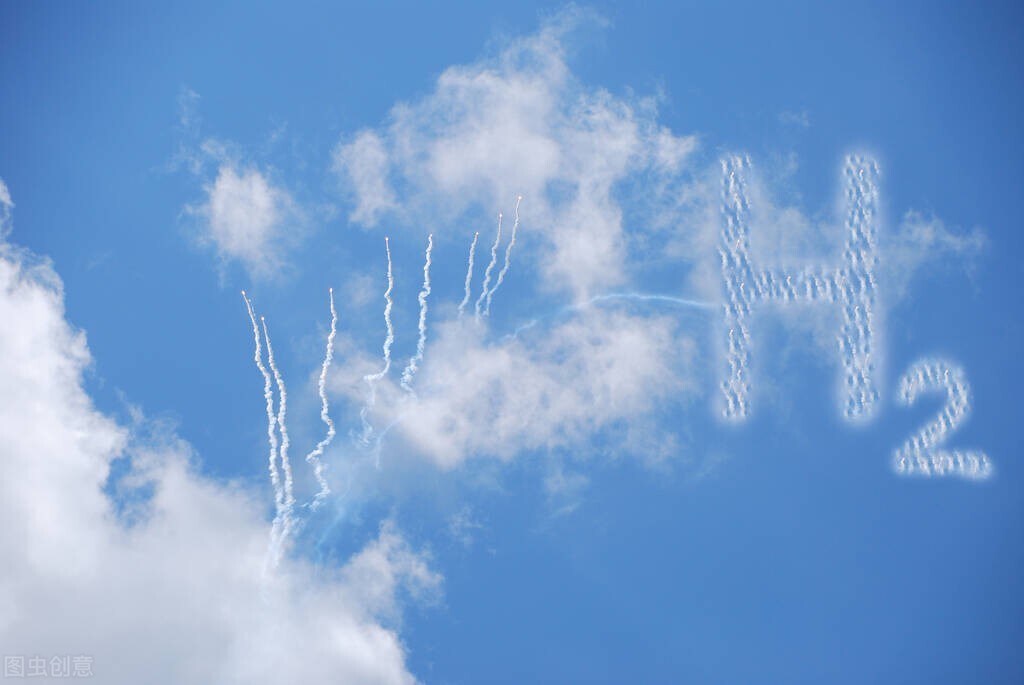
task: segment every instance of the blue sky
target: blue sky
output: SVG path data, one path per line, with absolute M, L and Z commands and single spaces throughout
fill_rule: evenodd
M 711 3 L 333 6 L 7 3 L 0 10 L 0 202 L 3 206 L 0 452 L 8 459 L 0 512 L 12 525 L 2 536 L 0 650 L 7 656 L 90 654 L 98 682 L 748 683 L 753 682 L 1011 683 L 1024 679 L 1023 502 L 1016 403 L 1021 390 L 1020 233 L 1014 198 L 1024 182 L 1019 8 L 1012 3 L 902 3 L 898 4 Z M 841 260 L 846 218 L 844 159 L 859 154 L 878 162 L 872 379 L 879 396 L 869 421 L 851 424 L 841 411 L 840 311 L 834 303 L 756 305 L 750 323 L 750 415 L 742 422 L 721 419 L 728 296 L 722 269 L 723 161 L 745 155 L 751 260 L 770 269 L 831 268 Z M 296 503 L 287 533 L 268 473 L 267 414 L 242 289 L 265 320 L 285 384 Z M 945 406 L 946 386 L 970 392 L 944 448 L 982 452 L 994 468 L 988 478 L 906 477 L 893 471 L 893 452 Z M 329 325 L 328 288 L 334 288 L 338 331 L 323 388 L 337 432 L 322 456 L 330 495 L 311 507 L 319 485 L 304 458 L 325 435 L 318 384 Z M 500 211 L 503 231 L 489 285 L 503 267 L 517 195 L 522 195 L 516 246 L 489 315 L 474 316 Z M 417 344 L 427 235 L 433 236 L 424 353 L 408 392 L 399 383 Z M 391 248 L 394 345 L 390 371 L 381 377 L 386 277 L 385 235 Z M 900 385 L 920 360 L 938 370 L 911 407 L 899 402 Z M 469 306 L 459 318 L 470 240 L 479 232 Z

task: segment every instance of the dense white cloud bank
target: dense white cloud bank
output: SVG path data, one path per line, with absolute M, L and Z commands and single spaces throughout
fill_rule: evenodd
M 90 360 L 85 336 L 65 320 L 61 281 L 49 265 L 3 241 L 0 245 L 0 382 L 0 453 L 5 474 L 0 486 L 0 641 L 7 655 L 89 655 L 97 681 L 108 683 L 280 683 L 284 682 L 415 683 L 406 668 L 404 650 L 396 630 L 402 596 L 426 598 L 439 591 L 440 579 L 390 523 L 341 569 L 317 569 L 289 558 L 273 571 L 265 565 L 269 530 L 262 505 L 250 491 L 233 484 L 215 482 L 196 474 L 188 445 L 139 417 L 132 426 L 120 425 L 97 410 L 81 384 Z M 114 480 L 115 497 L 104 493 L 114 460 L 130 459 L 128 472 Z

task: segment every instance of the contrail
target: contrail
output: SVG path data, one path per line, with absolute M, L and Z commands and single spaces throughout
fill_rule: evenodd
M 491 260 L 486 268 L 481 293 L 475 304 L 475 318 L 479 320 L 482 305 L 486 298 L 488 291 L 491 275 L 497 261 L 497 252 L 501 237 L 502 214 L 498 213 L 498 225 L 495 240 L 491 249 Z
M 320 459 L 326 448 L 332 441 L 336 433 L 334 424 L 329 415 L 329 408 L 326 393 L 326 380 L 328 370 L 333 360 L 334 343 L 337 329 L 337 315 L 333 295 L 333 287 L 329 291 L 330 298 L 331 326 L 327 340 L 325 357 L 322 365 L 318 383 L 318 389 L 321 401 L 321 419 L 327 427 L 327 434 L 306 457 L 306 461 L 314 467 L 314 474 L 320 486 L 320 490 L 314 497 L 312 504 L 313 509 L 317 509 L 325 497 L 330 494 L 330 488 L 323 474 L 324 466 Z
M 566 313 L 582 311 L 594 305 L 613 300 L 625 300 L 641 302 L 652 302 L 670 304 L 681 307 L 710 311 L 717 309 L 719 305 L 713 302 L 703 301 L 662 294 L 636 293 L 624 293 L 617 292 L 598 295 L 582 302 L 567 305 L 548 315 L 533 319 L 519 326 L 510 334 L 504 336 L 503 340 L 515 339 L 522 333 L 535 327 L 543 321 Z
M 393 279 L 392 264 L 388 237 L 385 237 L 385 243 L 387 259 L 387 288 L 384 294 L 385 302 L 384 317 L 386 328 L 386 336 L 383 346 L 384 367 L 379 373 L 363 376 L 370 389 L 369 398 L 359 414 L 363 425 L 363 431 L 362 442 L 367 443 L 372 432 L 372 427 L 366 417 L 375 404 L 376 396 L 376 383 L 388 373 L 391 363 L 391 347 L 394 341 L 394 335 L 391 314 L 393 304 L 391 296 L 394 283 Z
M 970 388 L 963 369 L 951 362 L 941 359 L 922 359 L 913 364 L 900 379 L 897 400 L 906 407 L 912 405 L 925 393 L 946 393 L 947 403 L 936 417 L 900 446 L 893 454 L 893 468 L 899 475 L 938 476 L 956 475 L 971 479 L 984 479 L 991 476 L 994 469 L 986 454 L 977 450 L 942 449 L 944 442 L 970 414 Z
M 281 467 L 284 474 L 283 501 L 280 524 L 281 528 L 280 539 L 282 543 L 287 537 L 293 526 L 292 513 L 294 504 L 292 472 L 288 456 L 288 450 L 290 443 L 286 425 L 287 395 L 283 379 L 276 365 L 265 318 L 260 316 L 268 355 L 269 365 L 276 381 L 279 393 L 279 407 L 277 417 L 277 423 L 281 434 L 280 455 Z
M 471 295 L 471 283 L 474 267 L 474 259 L 475 251 L 479 235 L 479 232 L 475 232 L 470 248 L 469 256 L 465 281 L 465 292 L 464 297 L 458 308 L 458 314 L 460 318 L 462 317 Z
M 661 302 L 673 304 L 680 306 L 708 310 L 717 308 L 717 303 L 690 299 L 661 294 L 633 293 L 609 293 L 595 296 L 580 304 L 575 306 L 580 308 L 599 302 L 619 299 L 637 301 Z
M 418 297 L 420 309 L 418 325 L 419 336 L 415 355 L 411 358 L 402 375 L 401 385 L 408 393 L 413 394 L 411 383 L 420 362 L 422 362 L 425 350 L 426 336 L 427 299 L 431 292 L 430 275 L 432 244 L 432 234 L 429 234 L 423 270 L 424 279 L 422 289 Z
M 262 352 L 259 328 L 257 324 L 253 308 L 244 290 L 242 292 L 252 324 L 254 337 L 255 347 L 254 361 L 264 378 L 264 393 L 268 423 L 267 431 L 270 448 L 268 467 L 271 481 L 274 491 L 276 510 L 274 525 L 272 532 L 272 540 L 276 540 L 280 520 L 284 504 L 284 498 L 276 463 L 278 447 L 278 443 L 275 431 L 276 420 L 273 408 L 272 382 L 271 377 L 262 361 Z
M 517 228 L 519 223 L 519 208 L 522 197 L 521 195 L 517 197 L 515 209 L 515 216 L 510 241 L 506 248 L 503 267 L 499 273 L 495 284 L 487 294 L 486 305 L 484 311 L 484 316 L 489 316 L 492 298 L 494 294 L 501 285 L 510 267 L 510 258 L 516 239 Z

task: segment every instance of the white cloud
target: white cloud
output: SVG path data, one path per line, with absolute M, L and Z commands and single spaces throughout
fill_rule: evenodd
M 523 196 L 521 229 L 545 245 L 542 267 L 549 287 L 569 290 L 581 298 L 595 290 L 622 282 L 626 276 L 623 257 L 630 245 L 616 193 L 625 182 L 643 173 L 651 177 L 642 201 L 658 202 L 658 193 L 648 191 L 681 171 L 697 143 L 693 137 L 678 137 L 658 123 L 655 100 L 619 97 L 600 89 L 583 87 L 571 74 L 564 55 L 568 33 L 591 17 L 579 10 L 569 10 L 544 23 L 539 33 L 509 42 L 496 56 L 470 65 L 450 67 L 440 75 L 432 92 L 419 101 L 395 105 L 385 126 L 340 143 L 335 154 L 335 167 L 356 201 L 350 220 L 370 226 L 390 215 L 411 223 L 419 215 L 431 216 L 435 224 L 475 210 L 479 218 L 510 207 L 519 193 Z
M 606 440 L 623 439 L 618 445 L 601 444 L 605 450 L 633 452 L 628 431 L 618 431 L 620 424 L 642 419 L 669 403 L 685 401 L 697 393 L 694 341 L 680 334 L 678 322 L 669 317 L 647 317 L 594 307 L 563 323 L 539 331 L 527 340 L 516 338 L 487 342 L 480 327 L 470 322 L 453 321 L 437 325 L 425 363 L 416 380 L 417 400 L 410 400 L 393 381 L 380 383 L 373 418 L 378 426 L 402 416 L 393 429 L 441 468 L 452 468 L 473 457 L 488 456 L 508 461 L 524 451 L 578 448 L 603 431 Z
M 10 231 L 11 227 L 11 216 L 14 204 L 11 198 L 9 190 L 5 182 L 0 178 L 0 240 L 4 239 Z
M 228 162 L 220 164 L 215 180 L 204 187 L 207 197 L 206 202 L 194 212 L 202 219 L 200 238 L 204 242 L 212 245 L 223 260 L 238 260 L 255 276 L 267 276 L 276 273 L 283 264 L 285 246 L 290 242 L 298 223 L 297 207 L 288 193 L 271 182 L 266 175 L 253 168 L 239 168 Z
M 272 167 L 266 164 L 257 164 L 242 146 L 229 140 L 200 136 L 199 95 L 189 88 L 179 94 L 179 130 L 181 141 L 167 168 L 171 171 L 183 168 L 203 184 L 203 201 L 184 206 L 184 214 L 194 219 L 193 233 L 197 242 L 215 250 L 222 267 L 234 262 L 241 264 L 253 278 L 268 278 L 278 275 L 288 262 L 288 253 L 305 235 L 307 223 L 306 213 L 286 187 L 277 178 Z M 271 133 L 269 146 L 281 135 L 279 130 Z M 329 208 L 316 208 L 316 212 L 329 215 Z M 256 158 L 267 157 L 265 152 Z
M 590 483 L 590 478 L 580 473 L 567 472 L 564 465 L 556 462 L 550 469 L 544 480 L 544 489 L 554 516 L 558 516 L 572 513 L 578 508 L 582 501 L 584 492 Z
M 460 544 L 467 549 L 473 546 L 478 532 L 484 529 L 484 524 L 475 518 L 473 510 L 467 505 L 462 508 L 449 517 L 448 522 L 448 535 L 454 541 Z
M 925 267 L 935 267 L 951 261 L 970 274 L 976 260 L 984 251 L 988 244 L 987 236 L 981 228 L 975 227 L 968 231 L 949 227 L 940 218 L 910 209 L 904 215 L 897 229 L 892 235 L 886 236 L 882 246 L 884 253 L 883 263 L 884 277 L 883 285 L 891 291 L 892 300 L 896 302 L 906 298 L 912 279 Z
M 97 411 L 82 386 L 82 374 L 91 361 L 84 334 L 65 322 L 61 282 L 51 267 L 2 242 L 0 247 L 0 362 L 0 448 L 6 475 L 0 484 L 0 612 L 0 641 L 6 654 L 90 654 L 97 681 L 113 683 L 279 683 L 283 682 L 414 683 L 405 666 L 404 649 L 396 631 L 401 596 L 430 598 L 441 580 L 390 524 L 343 568 L 335 570 L 315 569 L 299 560 L 285 560 L 276 571 L 263 571 L 269 533 L 262 503 L 239 485 L 215 482 L 196 474 L 189 446 L 144 421 L 126 427 Z M 115 480 L 119 502 L 131 502 L 119 516 L 116 504 L 103 491 L 115 459 L 130 458 L 130 473 Z
M 351 216 L 352 220 L 358 223 L 369 225 L 375 224 L 382 213 L 388 210 L 394 209 L 396 205 L 394 193 L 388 179 L 388 157 L 381 137 L 372 131 L 362 131 L 349 143 L 338 147 L 334 159 L 334 170 L 345 173 L 351 185 L 356 202 L 356 207 Z

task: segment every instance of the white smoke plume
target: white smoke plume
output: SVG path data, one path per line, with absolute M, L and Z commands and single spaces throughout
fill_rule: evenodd
M 486 305 L 484 311 L 484 316 L 489 316 L 493 295 L 501 285 L 510 267 L 510 260 L 512 251 L 516 241 L 517 230 L 519 225 L 519 208 L 522 198 L 521 194 L 517 199 L 515 209 L 515 216 L 510 241 L 506 248 L 503 267 L 499 273 L 494 286 L 487 294 Z
M 429 234 L 423 270 L 423 284 L 422 289 L 418 296 L 419 310 L 417 350 L 402 373 L 401 385 L 407 393 L 413 394 L 411 384 L 418 368 L 418 364 L 422 362 L 425 350 L 427 330 L 426 325 L 428 308 L 427 299 L 431 293 L 430 270 L 433 245 L 432 234 Z
M 484 278 L 480 295 L 477 300 L 475 306 L 475 316 L 478 321 L 482 312 L 482 306 L 488 295 L 491 276 L 497 262 L 497 253 L 501 238 L 502 228 L 502 213 L 498 214 L 498 222 L 495 240 L 491 249 L 491 258 L 485 270 Z
M 326 383 L 328 370 L 333 360 L 334 344 L 337 331 L 337 314 L 333 294 L 333 288 L 329 288 L 329 294 L 331 318 L 330 331 L 327 339 L 325 355 L 318 381 L 318 391 L 321 401 L 321 420 L 327 427 L 327 434 L 306 457 L 306 461 L 313 466 L 315 476 L 320 488 L 313 500 L 312 507 L 316 509 L 330 493 L 330 488 L 324 476 L 324 465 L 320 458 L 335 436 L 336 432 L 334 423 L 329 414 L 329 406 L 326 391 Z
M 391 350 L 394 340 L 394 333 L 391 315 L 393 304 L 391 295 L 394 285 L 392 262 L 388 237 L 385 237 L 385 244 L 387 260 L 387 288 L 384 294 L 385 302 L 384 317 L 386 329 L 386 336 L 383 345 L 383 355 L 384 365 L 381 371 L 364 377 L 369 387 L 369 396 L 366 403 L 361 410 L 360 415 L 363 427 L 362 442 L 367 445 L 373 432 L 373 428 L 369 421 L 369 413 L 374 408 L 376 400 L 376 384 L 390 371 L 391 361 Z
M 460 319 L 463 316 L 465 308 L 467 305 L 471 296 L 471 283 L 473 274 L 475 250 L 479 236 L 479 232 L 475 232 L 470 248 L 464 287 L 465 292 L 464 297 L 458 308 L 458 315 Z
M 259 329 L 251 302 L 243 289 L 242 294 L 252 324 L 255 347 L 254 361 L 264 379 L 264 393 L 268 425 L 267 431 L 270 448 L 268 464 L 270 478 L 274 493 L 275 503 L 275 518 L 271 533 L 272 544 L 276 545 L 279 534 L 279 525 L 283 515 L 284 503 L 284 495 L 277 466 L 278 452 L 278 442 L 276 432 L 276 418 L 273 405 L 272 380 L 270 375 L 262 360 L 262 348 Z
M 294 520 L 292 514 L 295 501 L 293 491 L 293 477 L 288 454 L 290 443 L 286 425 L 287 403 L 287 394 L 284 382 L 276 363 L 265 317 L 260 317 L 263 330 L 269 365 L 278 387 L 279 401 L 277 417 L 277 423 L 281 439 L 279 451 L 280 465 L 284 476 L 283 485 L 283 505 L 275 522 L 276 527 L 279 532 L 273 551 L 273 558 L 276 564 L 294 526 Z

